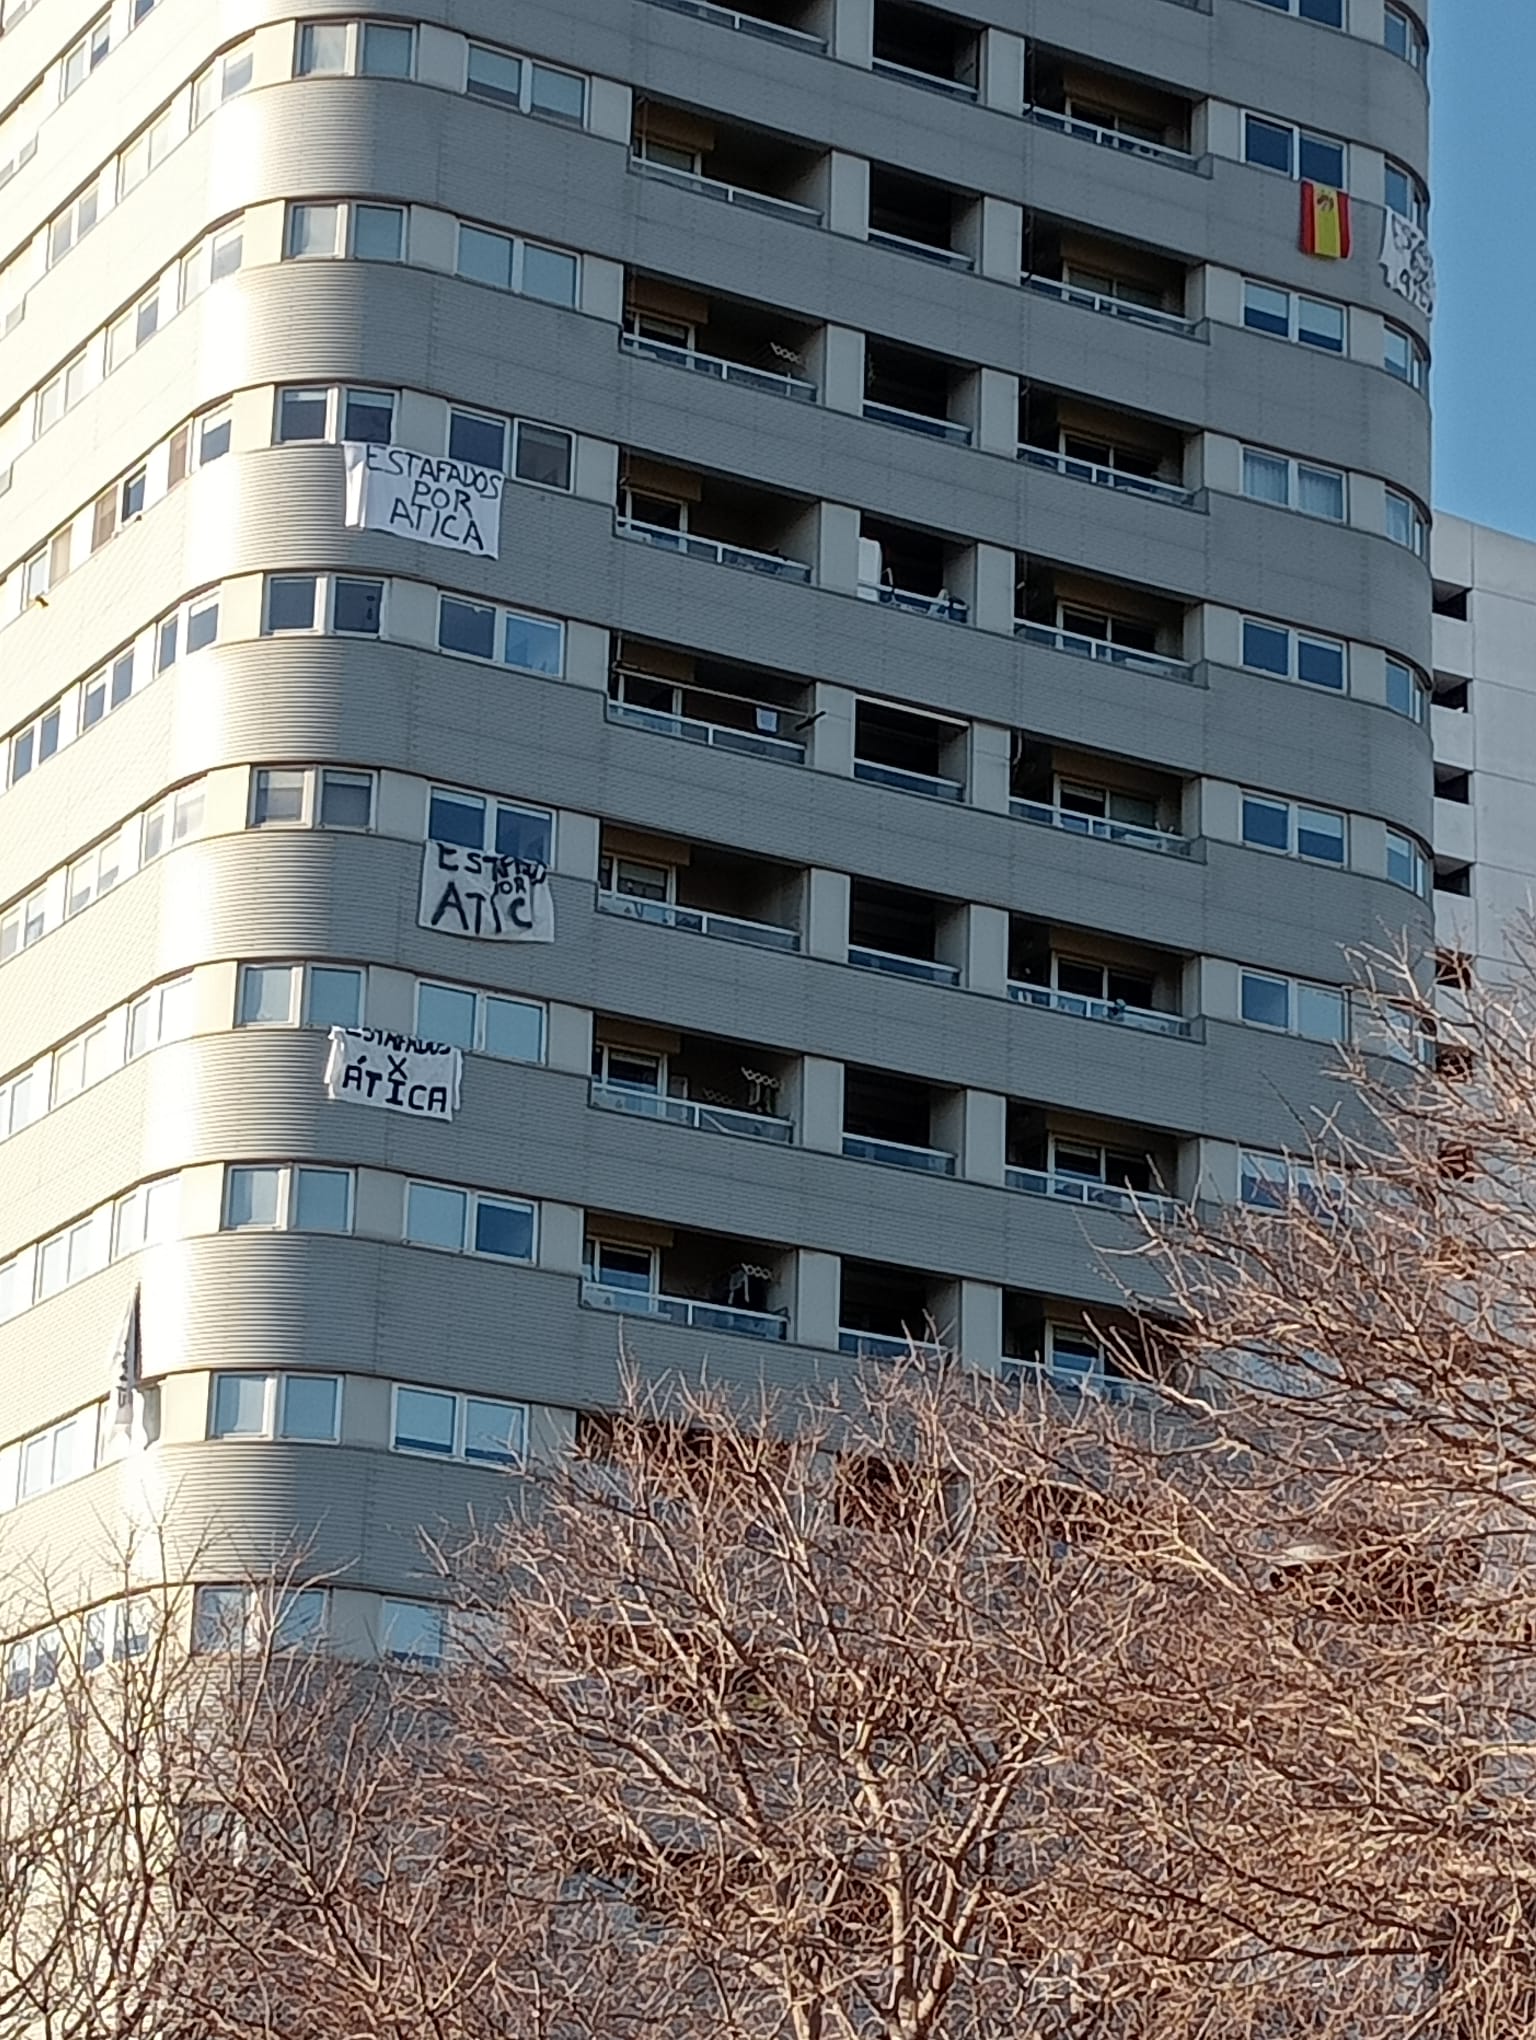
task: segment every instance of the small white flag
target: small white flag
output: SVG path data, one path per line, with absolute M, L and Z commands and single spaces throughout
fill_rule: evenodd
M 136 1285 L 130 1298 L 113 1356 L 113 1402 L 111 1429 L 128 1434 L 132 1430 L 138 1393 L 142 1383 L 141 1304 L 140 1287 Z

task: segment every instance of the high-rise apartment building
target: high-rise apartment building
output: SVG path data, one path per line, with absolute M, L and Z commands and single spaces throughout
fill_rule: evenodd
M 1419 0 L 752 0 L 414 0 L 365 16 L 284 0 L 8 0 L 0 49 L 0 1528 L 13 1554 L 58 1557 L 128 1509 L 160 1515 L 214 1586 L 293 1536 L 334 1584 L 297 1611 L 353 1645 L 431 1655 L 440 1629 L 414 1573 L 418 1525 L 493 1506 L 505 1464 L 557 1445 L 614 1395 L 621 1333 L 638 1367 L 786 1381 L 936 1330 L 983 1367 L 1035 1366 L 1091 1387 L 1105 1365 L 1084 1316 L 1118 1294 L 1096 1252 L 1126 1242 L 1131 1197 L 1266 1198 L 1351 1026 L 1348 950 L 1430 933 L 1428 477 L 1425 32 Z M 138 1293 L 142 1379 L 117 1422 L 118 1330 Z

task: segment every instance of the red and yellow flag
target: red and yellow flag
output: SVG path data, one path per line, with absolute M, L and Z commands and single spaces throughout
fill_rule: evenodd
M 1349 194 L 1339 189 L 1307 180 L 1301 183 L 1301 249 L 1308 254 L 1329 259 L 1347 259 L 1351 251 L 1351 223 Z

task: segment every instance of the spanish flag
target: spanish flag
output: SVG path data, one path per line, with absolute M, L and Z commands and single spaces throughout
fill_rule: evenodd
M 1329 259 L 1347 259 L 1351 251 L 1351 229 L 1350 202 L 1348 193 L 1333 187 L 1306 180 L 1301 183 L 1301 249 L 1308 254 Z

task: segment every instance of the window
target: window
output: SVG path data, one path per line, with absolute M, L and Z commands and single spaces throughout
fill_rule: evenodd
M 1423 348 L 1414 336 L 1390 322 L 1384 322 L 1383 365 L 1386 371 L 1422 393 L 1428 385 L 1428 358 Z
M 399 207 L 357 203 L 351 209 L 351 230 L 349 252 L 355 259 L 399 263 L 403 258 L 405 218 L 404 210 Z
M 253 54 L 251 42 L 247 41 L 214 60 L 194 81 L 192 97 L 192 125 L 197 127 L 220 106 L 250 86 L 253 74 Z
M 1323 1182 L 1317 1170 L 1283 1155 L 1243 1150 L 1240 1159 L 1240 1197 L 1245 1205 L 1268 1209 L 1281 1209 L 1294 1200 L 1316 1210 L 1322 1202 Z
M 1428 545 L 1428 521 L 1413 500 L 1389 488 L 1386 492 L 1386 534 L 1395 542 L 1412 550 L 1421 558 L 1426 557 Z
M 106 347 L 106 367 L 108 373 L 112 373 L 159 329 L 160 292 L 158 284 L 143 296 L 135 307 L 108 328 Z
M 377 22 L 363 22 L 360 31 L 359 71 L 365 76 L 401 79 L 410 79 L 413 69 L 414 32 L 407 27 Z
M 1243 161 L 1291 176 L 1341 188 L 1347 185 L 1347 151 L 1344 142 L 1246 112 L 1243 117 Z
M 534 1257 L 535 1206 L 524 1201 L 504 1199 L 430 1183 L 412 1182 L 407 1185 L 405 1238 L 410 1243 L 446 1250 L 528 1262 Z
M 272 964 L 249 964 L 242 966 L 236 1005 L 236 1026 L 286 1026 L 298 1024 L 321 1027 L 360 1025 L 363 1002 L 363 973 L 360 969 L 326 965 Z
M 203 1585 L 196 1589 L 193 1618 L 193 1650 L 201 1652 L 256 1652 L 268 1647 L 277 1650 L 293 1650 L 313 1644 L 325 1628 L 328 1596 L 325 1588 L 291 1588 L 271 1592 L 245 1585 Z
M 1242 839 L 1245 844 L 1309 860 L 1341 865 L 1345 862 L 1345 819 L 1341 814 L 1253 793 L 1244 793 L 1242 800 Z
M 316 576 L 270 577 L 267 583 L 267 603 L 266 630 L 271 633 L 293 630 L 309 630 L 314 628 L 316 609 Z
M 497 658 L 517 670 L 557 677 L 563 671 L 564 625 L 557 620 L 514 610 L 499 611 L 491 606 L 443 594 L 439 601 L 438 644 L 441 649 L 489 660 Z
M 457 272 L 464 279 L 572 307 L 577 301 L 578 257 L 566 251 L 464 224 L 459 229 Z
M 126 1009 L 126 1057 L 130 1060 L 162 1043 L 185 1038 L 191 1031 L 192 1009 L 192 978 L 183 976 L 156 987 L 131 1002 Z
M 1384 201 L 1389 210 L 1410 221 L 1422 231 L 1428 231 L 1429 198 L 1423 186 L 1411 171 L 1387 158 L 1384 172 Z
M 381 1607 L 381 1653 L 392 1662 L 419 1668 L 437 1668 L 444 1659 L 447 1637 L 447 1619 L 444 1609 L 430 1604 L 386 1598 Z
M 519 422 L 516 428 L 513 472 L 519 480 L 541 486 L 567 491 L 571 488 L 573 442 L 572 435 L 559 429 Z
M 504 419 L 487 417 L 453 408 L 449 414 L 448 456 L 469 464 L 505 472 L 507 427 Z
M 96 1404 L 0 1450 L 0 1510 L 7 1510 L 93 1471 L 100 1462 L 101 1405 Z
M 290 825 L 363 830 L 372 825 L 373 774 L 337 768 L 273 767 L 253 770 L 249 826 Z
M 1241 1017 L 1245 1023 L 1287 1032 L 1318 1042 L 1343 1041 L 1348 1035 L 1348 997 L 1341 989 L 1245 970 L 1241 974 Z
M 1388 658 L 1385 670 L 1386 702 L 1389 709 L 1421 725 L 1426 720 L 1428 695 L 1426 688 L 1412 668 L 1399 661 Z
M 1245 447 L 1242 456 L 1242 493 L 1249 498 L 1335 521 L 1343 521 L 1346 515 L 1345 477 L 1342 472 L 1304 461 Z
M 50 267 L 56 263 L 93 228 L 102 212 L 100 178 L 95 180 L 53 218 L 48 229 L 47 258 Z
M 1344 0 L 1259 0 L 1259 3 L 1307 20 L 1342 29 Z
M 1426 855 L 1414 840 L 1405 834 L 1388 829 L 1386 833 L 1387 876 L 1391 882 L 1411 891 L 1421 898 L 1427 897 L 1429 889 L 1429 864 Z
M 102 13 L 85 34 L 68 49 L 60 61 L 59 96 L 61 100 L 68 98 L 108 54 L 111 46 L 111 28 L 110 13 Z
M 394 1389 L 392 1449 L 485 1464 L 516 1465 L 523 1459 L 526 1448 L 527 1411 L 524 1405 L 400 1385 Z
M 433 787 L 429 799 L 427 839 L 511 857 L 548 867 L 552 861 L 553 815 L 548 811 Z
M 239 271 L 243 258 L 243 229 L 238 223 L 221 229 L 207 237 L 183 258 L 180 275 L 179 303 L 184 308 L 196 299 L 209 285 Z
M 1343 692 L 1346 679 L 1346 648 L 1342 643 L 1255 619 L 1244 618 L 1242 628 L 1242 664 L 1247 668 Z
M 341 210 L 337 205 L 293 204 L 289 209 L 286 253 L 289 260 L 334 256 L 336 252 Z
M 259 1438 L 323 1442 L 336 1441 L 342 1385 L 338 1376 L 231 1372 L 213 1374 L 208 1432 L 211 1438 Z
M 1425 70 L 1427 59 L 1427 40 L 1417 21 L 1404 10 L 1389 3 L 1384 10 L 1383 40 L 1387 48 L 1419 70 Z
M 224 1229 L 291 1229 L 344 1233 L 351 1230 L 352 1173 L 348 1170 L 281 1165 L 229 1167 L 226 1174 Z
M 295 66 L 296 75 L 344 74 L 348 67 L 348 50 L 350 31 L 349 24 L 329 22 L 302 25 L 299 31 L 298 50 Z
M 1341 355 L 1346 349 L 1346 307 L 1330 301 L 1310 297 L 1251 280 L 1245 280 L 1243 323 L 1247 328 Z
M 601 1287 L 641 1294 L 656 1294 L 658 1279 L 654 1251 L 649 1248 L 591 1238 L 587 1239 L 584 1256 L 584 1268 L 587 1278 Z
M 205 798 L 203 784 L 199 781 L 158 803 L 143 816 L 140 862 L 151 862 L 169 848 L 191 839 L 200 833 L 204 817 Z
M 580 125 L 584 120 L 586 82 L 582 77 L 538 63 L 527 63 L 509 53 L 471 42 L 468 60 L 467 91 L 469 96 L 517 110 L 527 111 Z
M 422 981 L 417 986 L 415 1031 L 419 1038 L 511 1060 L 540 1063 L 544 1060 L 545 1014 L 543 1006 L 533 1002 L 480 992 L 458 986 Z

